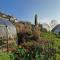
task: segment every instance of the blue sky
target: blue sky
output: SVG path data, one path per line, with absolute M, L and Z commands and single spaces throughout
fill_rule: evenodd
M 49 21 L 54 19 L 60 22 L 60 0 L 0 0 L 0 11 L 2 11 L 3 12 L 17 17 L 17 19 L 25 21 L 31 21 L 33 24 L 34 20 L 34 15 L 37 14 L 38 16 L 38 22 L 42 22 L 40 23 L 45 22 L 47 22 L 48 24 Z

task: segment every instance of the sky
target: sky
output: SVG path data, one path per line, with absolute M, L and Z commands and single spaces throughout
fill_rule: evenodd
M 5 12 L 3 13 L 9 14 L 16 17 L 20 22 L 21 20 L 24 21 L 28 21 L 34 23 L 34 15 L 37 14 L 38 16 L 38 21 L 39 23 L 43 23 L 46 22 L 47 23 L 51 21 L 52 20 L 57 20 L 60 24 L 60 0 L 0 0 L 0 11 Z

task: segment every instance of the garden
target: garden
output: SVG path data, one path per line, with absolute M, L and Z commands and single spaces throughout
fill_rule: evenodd
M 16 50 L 13 50 L 7 53 L 8 52 L 0 52 L 0 60 L 60 60 L 60 38 L 59 38 L 54 34 L 50 32 L 46 33 L 41 33 L 41 40 L 36 40 L 38 41 L 34 40 L 36 41 L 32 40 L 30 40 L 26 42 L 23 43 L 16 48 Z

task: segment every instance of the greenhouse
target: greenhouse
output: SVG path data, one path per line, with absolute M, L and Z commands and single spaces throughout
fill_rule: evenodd
M 17 38 L 16 30 L 15 26 L 9 21 L 4 19 L 0 19 L 0 51 L 6 51 L 12 49 L 12 46 L 14 46 L 16 42 L 16 36 Z

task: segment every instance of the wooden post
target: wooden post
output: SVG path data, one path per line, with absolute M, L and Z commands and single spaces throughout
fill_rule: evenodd
M 6 28 L 7 40 L 7 54 L 8 52 L 8 29 L 6 24 Z

